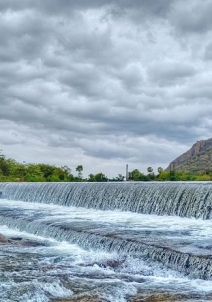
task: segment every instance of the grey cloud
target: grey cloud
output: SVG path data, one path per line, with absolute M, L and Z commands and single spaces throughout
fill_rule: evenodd
M 175 27 L 177 30 L 184 34 L 195 33 L 199 34 L 204 33 L 212 29 L 212 22 L 211 17 L 212 9 L 212 5 L 211 1 L 207 1 L 207 0 L 203 2 L 197 1 L 193 1 L 189 0 L 191 1 L 178 1 L 176 2 L 171 14 L 170 21 Z
M 190 89 L 187 88 L 182 90 L 182 91 L 179 95 L 183 96 L 185 99 L 185 97 L 189 100 L 187 101 L 191 100 L 194 102 L 199 102 L 201 99 L 201 104 L 203 105 L 208 104 L 209 106 L 211 101 L 212 95 L 212 89 L 210 85 L 205 85 L 203 86 L 199 86 L 189 87 Z
M 148 2 L 144 0 L 134 0 L 133 2 L 128 0 L 118 0 L 114 2 L 113 0 L 90 0 L 89 2 L 84 0 L 80 0 L 76 1 L 72 0 L 47 0 L 44 2 L 41 0 L 34 1 L 32 0 L 24 0 L 20 2 L 13 0 L 9 0 L 5 1 L 1 1 L 0 10 L 4 11 L 9 9 L 12 10 L 22 10 L 27 8 L 36 9 L 49 13 L 59 14 L 63 13 L 67 14 L 75 10 L 99 9 L 100 8 L 114 7 L 114 13 L 118 14 L 119 11 L 124 11 L 125 9 L 139 11 L 144 15 L 151 13 L 157 16 L 161 16 L 165 15 L 172 5 L 169 0 L 159 0 L 156 2 L 153 0 L 149 0 Z
M 95 70 L 94 66 L 87 64 L 81 64 L 78 66 L 72 66 L 72 70 L 64 71 L 63 74 L 58 78 L 62 81 L 61 82 L 69 86 L 77 92 L 82 95 L 85 95 L 89 97 L 95 97 L 95 94 L 96 95 L 100 96 L 102 92 L 100 88 L 101 86 L 101 80 L 102 76 L 99 70 Z
M 151 63 L 149 70 L 149 75 L 152 80 L 157 82 L 161 85 L 170 85 L 177 84 L 179 80 L 184 80 L 184 78 L 194 76 L 196 72 L 195 68 L 190 64 L 184 64 L 181 62 L 156 62 L 152 64 Z
M 210 43 L 206 46 L 204 54 L 204 59 L 207 60 L 212 60 L 212 43 Z
M 127 162 L 143 167 L 151 164 L 167 166 L 168 162 L 177 156 L 194 142 L 212 131 L 211 114 L 211 91 L 210 40 L 204 40 L 210 29 L 209 21 L 201 19 L 203 12 L 209 11 L 210 2 L 206 1 L 198 10 L 191 11 L 191 20 L 185 20 L 184 12 L 190 12 L 189 5 L 182 1 L 155 0 L 117 1 L 107 0 L 77 1 L 50 0 L 42 1 L 15 1 L 7 0 L 0 3 L 1 16 L 0 25 L 2 32 L 0 39 L 0 118 L 3 125 L 0 130 L 1 148 L 19 160 L 42 161 L 65 164 L 76 165 L 82 162 L 92 173 L 92 164 L 98 173 L 104 167 L 114 175 L 112 169 L 117 169 Z M 194 6 L 199 5 L 195 0 Z
M 0 20 L 0 25 L 2 33 L 0 38 L 1 46 L 0 58 L 1 56 L 8 61 L 13 61 L 19 59 L 21 59 L 23 55 L 25 60 L 37 58 L 42 54 L 43 50 L 43 46 L 47 44 L 51 39 L 51 21 L 49 24 L 44 17 L 39 14 L 37 14 L 33 11 L 23 11 L 16 13 L 6 12 Z
M 123 1 L 124 0 L 120 0 L 115 2 L 111 1 L 109 2 L 113 5 L 112 6 L 109 10 L 108 8 L 108 13 L 115 18 L 122 18 L 126 19 L 127 18 L 133 22 L 137 23 L 138 25 L 144 23 L 148 23 L 152 22 L 151 17 L 151 16 L 155 18 L 156 20 L 162 18 L 167 18 L 168 15 L 170 11 L 175 0 L 171 2 L 166 0 L 159 0 L 156 2 L 153 0 L 146 1 L 144 0 L 138 1 L 140 0 L 131 1 L 127 0 Z
M 115 73 L 116 77 L 119 78 L 123 86 L 126 90 L 136 94 L 137 93 L 139 93 L 144 81 L 144 75 L 143 77 L 144 72 L 141 67 L 138 63 L 133 63 L 126 65 L 125 68 L 120 71 Z

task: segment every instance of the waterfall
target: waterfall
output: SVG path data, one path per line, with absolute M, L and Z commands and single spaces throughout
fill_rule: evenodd
M 132 301 L 130 295 L 138 293 L 153 293 L 159 290 L 164 292 L 185 293 L 192 297 L 198 287 L 197 293 L 205 299 L 207 291 L 211 293 L 208 301 L 212 300 L 212 241 L 211 237 L 212 229 L 211 221 L 212 217 L 212 184 L 208 182 L 123 182 L 111 183 L 0 183 L 0 223 L 2 232 L 8 240 L 0 244 L 0 257 L 3 257 L 0 265 L 4 274 L 0 288 L 0 294 L 4 300 L 10 302 L 6 298 L 11 296 L 16 297 L 17 287 L 22 295 L 36 293 L 39 301 L 51 302 L 52 297 L 58 298 L 58 288 L 61 292 L 60 298 L 72 291 L 77 298 L 80 288 L 80 295 L 86 290 L 96 294 L 97 288 L 99 297 L 111 297 L 107 301 L 125 302 Z M 53 294 L 46 292 L 53 280 L 57 289 Z M 35 301 L 24 297 L 22 301 Z M 11 265 L 10 258 L 15 258 Z
M 49 238 L 53 238 L 59 241 L 65 241 L 76 244 L 87 250 L 90 249 L 100 250 L 110 252 L 116 252 L 122 255 L 129 255 L 138 258 L 149 258 L 155 261 L 159 261 L 169 268 L 174 269 L 196 278 L 207 279 L 212 279 L 212 261 L 211 257 L 188 252 L 183 252 L 178 249 L 171 248 L 165 244 L 160 245 L 156 242 L 135 236 L 132 231 L 131 237 L 130 235 L 120 231 L 107 231 L 98 224 L 98 228 L 86 226 L 79 226 L 74 223 L 69 223 L 48 218 L 44 216 L 40 218 L 36 215 L 25 213 L 25 214 L 20 210 L 13 211 L 4 209 L 2 213 L 0 210 L 0 224 L 5 224 L 11 228 L 16 228 L 22 231 L 26 231 L 32 234 L 43 236 Z
M 185 217 L 192 217 L 206 219 L 212 219 L 212 183 L 159 183 L 124 182 L 120 183 L 0 183 L 1 198 L 25 201 L 29 202 L 50 203 L 66 206 L 72 206 L 90 208 L 105 210 L 114 210 L 129 211 L 146 214 L 171 215 Z

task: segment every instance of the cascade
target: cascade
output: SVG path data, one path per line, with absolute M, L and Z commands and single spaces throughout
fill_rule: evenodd
M 212 183 L 155 183 L 143 183 L 124 182 L 120 183 L 0 183 L 1 198 L 26 201 L 30 202 L 51 203 L 66 206 L 72 206 L 90 208 L 105 210 L 113 210 L 130 211 L 139 213 L 163 215 L 171 215 L 185 217 L 192 217 L 206 219 L 212 219 Z
M 24 214 L 20 211 L 16 210 L 15 215 L 13 211 L 4 209 L 3 211 L 0 211 L 0 224 L 5 224 L 11 228 L 17 228 L 22 231 L 26 231 L 32 234 L 40 235 L 49 238 L 53 238 L 59 241 L 65 241 L 76 244 L 86 249 L 90 249 L 101 250 L 109 252 L 117 252 L 123 255 L 129 255 L 133 257 L 147 257 L 155 261 L 159 261 L 169 268 L 174 269 L 196 278 L 207 279 L 212 279 L 212 261 L 211 256 L 200 255 L 197 253 L 183 252 L 179 249 L 167 247 L 165 244 L 161 245 L 156 242 L 135 236 L 133 232 L 130 235 L 120 231 L 107 231 L 99 225 L 97 227 L 86 225 L 86 230 L 84 226 L 79 226 L 72 223 L 68 223 L 51 219 L 39 218 L 35 215 L 26 213 Z
M 212 241 L 211 237 L 212 227 L 211 223 L 212 215 L 212 184 L 205 182 L 192 183 L 186 182 L 181 183 L 173 182 L 121 182 L 119 183 L 0 183 L 0 223 L 3 235 L 6 226 L 8 232 L 22 234 L 8 240 L 8 246 L 4 243 L 0 244 L 0 258 L 5 257 L 0 263 L 1 270 L 4 275 L 0 288 L 0 301 L 14 301 L 8 299 L 12 294 L 14 298 L 18 289 L 23 301 L 33 302 L 35 293 L 37 301 L 49 302 L 58 297 L 63 298 L 65 294 L 72 295 L 72 291 L 84 293 L 85 289 L 95 294 L 99 287 L 98 295 L 110 302 L 130 302 L 132 293 L 142 292 L 155 292 L 155 286 L 163 292 L 184 293 L 193 299 L 197 283 L 203 285 L 196 293 L 207 302 L 212 300 Z M 40 239 L 42 244 L 35 247 L 29 245 L 25 246 L 22 237 Z M 97 255 L 101 255 L 103 260 L 99 261 Z M 206 299 L 207 291 L 211 294 Z M 50 291 L 50 284 L 54 284 Z M 210 290 L 206 289 L 209 283 Z

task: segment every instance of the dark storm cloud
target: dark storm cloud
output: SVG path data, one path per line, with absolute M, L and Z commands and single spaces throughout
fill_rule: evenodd
M 0 1 L 0 107 L 0 117 L 2 124 L 0 131 L 1 145 L 6 154 L 19 160 L 38 161 L 45 161 L 57 164 L 77 165 L 81 163 L 91 172 L 99 172 L 103 168 L 116 171 L 128 161 L 137 168 L 152 165 L 167 166 L 168 162 L 187 149 L 194 141 L 211 135 L 212 126 L 211 113 L 211 75 L 212 59 L 211 20 L 210 16 L 212 8 L 210 1 L 137 0 L 133 1 L 121 0 L 116 1 L 112 0 L 70 1 L 60 0 L 32 1 L 28 0 L 18 1 Z

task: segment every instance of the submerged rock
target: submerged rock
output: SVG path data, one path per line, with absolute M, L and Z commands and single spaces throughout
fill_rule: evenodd
M 16 237 L 18 238 L 12 238 L 8 241 L 10 241 L 14 244 L 18 244 L 23 246 L 34 247 L 41 246 L 45 246 L 45 244 L 37 241 L 35 240 L 28 239 L 22 238 Z
M 84 267 L 88 266 L 92 266 L 97 265 L 102 268 L 106 268 L 109 267 L 115 269 L 116 269 L 122 266 L 125 261 L 125 259 L 123 260 L 107 260 L 104 262 L 94 262 L 87 264 L 80 264 L 80 266 L 84 266 Z
M 3 244 L 8 243 L 8 239 L 2 234 L 0 232 L 0 244 Z
M 148 295 L 149 296 L 139 295 L 130 299 L 129 302 L 199 302 L 197 301 L 201 302 L 204 300 L 201 299 L 203 298 L 198 295 L 175 294 L 159 293 L 158 294 Z M 212 297 L 205 297 L 204 301 L 210 301 Z
M 35 240 L 27 239 L 20 237 L 10 237 L 8 238 L 4 236 L 4 235 L 0 233 L 0 246 L 1 244 L 8 245 L 13 245 L 30 246 L 34 247 L 39 246 L 43 246 L 46 244 L 37 241 Z
M 101 299 L 97 296 L 93 296 L 86 295 L 82 296 L 76 296 L 72 298 L 60 298 L 52 299 L 51 302 L 106 302 L 106 300 L 102 299 Z
M 197 295 L 175 294 L 161 293 L 154 293 L 156 294 L 148 295 L 140 295 L 133 297 L 126 301 L 131 302 L 203 302 L 202 297 L 201 297 Z M 97 296 L 93 296 L 86 295 L 82 296 L 77 296 L 70 298 L 56 298 L 51 300 L 51 302 L 107 302 L 104 299 Z M 205 297 L 204 301 L 212 301 L 210 297 Z

